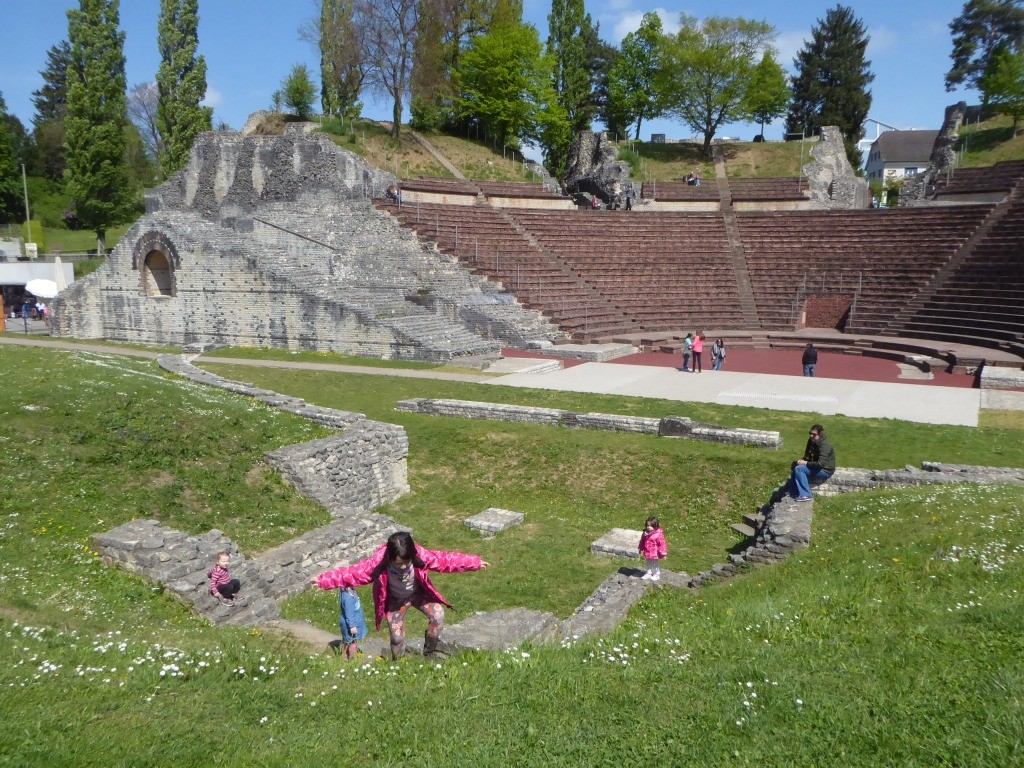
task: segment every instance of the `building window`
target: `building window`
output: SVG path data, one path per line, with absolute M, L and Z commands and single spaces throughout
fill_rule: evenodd
M 904 175 L 913 175 L 919 172 L 917 167 L 904 167 Z

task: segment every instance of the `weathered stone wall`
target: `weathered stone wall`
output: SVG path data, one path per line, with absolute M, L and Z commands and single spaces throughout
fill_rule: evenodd
M 965 101 L 946 107 L 943 123 L 934 143 L 928 166 L 924 171 L 913 176 L 906 178 L 899 194 L 899 207 L 911 207 L 926 204 L 934 195 L 935 182 L 943 175 L 955 168 L 957 160 L 955 147 L 966 108 Z
M 570 147 L 565 174 L 561 183 L 569 195 L 581 194 L 595 195 L 607 204 L 618 195 L 624 193 L 626 185 L 631 183 L 631 168 L 628 163 L 618 160 L 618 151 L 605 134 L 584 131 L 577 136 Z
M 908 467 L 902 469 L 874 470 L 840 467 L 828 481 L 816 487 L 815 493 L 824 496 L 833 496 L 845 493 L 879 489 L 967 483 L 990 484 L 1024 484 L 1024 469 L 986 467 L 982 466 L 946 464 L 934 462 L 924 462 L 920 468 Z
M 856 175 L 847 157 L 842 135 L 836 126 L 827 126 L 822 129 L 821 139 L 811 150 L 812 162 L 803 168 L 803 172 L 808 181 L 811 200 L 822 207 L 830 209 L 860 209 L 869 207 L 870 193 L 866 180 Z
M 443 399 L 412 399 L 398 402 L 395 410 L 431 415 L 535 424 L 573 428 L 626 432 L 667 437 L 681 437 L 711 442 L 739 445 L 754 445 L 767 448 L 778 448 L 782 442 L 778 432 L 721 427 L 696 423 L 685 417 L 650 418 L 594 413 L 584 414 L 558 409 Z

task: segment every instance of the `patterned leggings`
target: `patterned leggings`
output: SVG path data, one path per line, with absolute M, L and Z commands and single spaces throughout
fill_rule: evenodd
M 411 605 L 423 613 L 427 618 L 429 623 L 425 635 L 429 638 L 435 638 L 439 636 L 443 628 L 444 618 L 444 607 L 440 603 L 428 602 L 425 597 L 417 595 L 396 609 L 386 611 L 385 618 L 390 630 L 390 645 L 393 658 L 397 658 L 404 654 L 405 646 L 405 616 L 407 609 Z

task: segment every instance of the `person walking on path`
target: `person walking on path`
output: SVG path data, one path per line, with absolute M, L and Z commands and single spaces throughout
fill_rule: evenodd
M 348 587 L 340 590 L 339 599 L 339 607 L 340 611 L 339 624 L 343 643 L 345 648 L 344 653 L 346 659 L 355 658 L 359 651 L 358 642 L 367 636 L 367 629 L 364 616 L 359 597 L 354 587 Z
M 713 366 L 713 370 L 716 371 L 721 370 L 721 368 L 726 356 L 726 348 L 724 340 L 722 338 L 718 338 L 713 345 L 711 350 Z
M 815 370 L 818 358 L 818 352 L 812 342 L 808 342 L 803 352 L 802 357 L 803 375 L 806 377 L 815 377 Z
M 235 597 L 240 590 L 240 583 L 238 579 L 232 579 L 229 574 L 230 558 L 230 553 L 225 550 L 217 552 L 216 563 L 207 573 L 210 583 L 210 592 L 222 605 L 233 606 Z
M 702 373 L 702 356 L 704 337 L 702 332 L 697 332 L 694 336 L 692 345 L 693 359 L 693 372 L 698 373 Z
M 811 483 L 819 484 L 825 481 L 833 475 L 836 469 L 836 455 L 825 435 L 824 426 L 816 424 L 811 427 L 803 458 L 793 463 L 791 477 L 787 486 L 787 492 L 799 502 L 807 502 L 812 500 Z
M 641 536 L 638 548 L 640 555 L 646 559 L 646 571 L 642 577 L 643 580 L 660 581 L 660 559 L 667 557 L 667 546 L 663 531 L 657 518 L 652 516 L 646 519 L 644 531 Z
M 489 564 L 475 555 L 427 550 L 414 542 L 409 532 L 396 532 L 368 558 L 353 565 L 326 572 L 310 579 L 313 585 L 325 590 L 361 586 L 371 584 L 376 628 L 385 620 L 389 626 L 391 654 L 394 659 L 402 657 L 405 651 L 405 615 L 410 605 L 424 613 L 428 620 L 424 644 L 424 656 L 432 657 L 437 654 L 439 637 L 443 627 L 445 606 L 451 607 L 430 581 L 429 572 L 448 573 L 469 572 L 488 568 Z
M 682 372 L 690 372 L 690 362 L 692 354 L 693 337 L 693 333 L 688 333 L 683 342 L 682 352 L 683 358 L 683 365 Z

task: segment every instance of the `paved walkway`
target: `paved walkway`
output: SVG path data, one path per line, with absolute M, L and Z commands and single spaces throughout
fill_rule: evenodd
M 722 371 L 706 371 L 702 374 L 682 373 L 674 368 L 608 363 L 586 363 L 555 372 L 539 374 L 513 374 L 488 381 L 494 385 L 658 398 L 671 400 L 745 406 L 867 418 L 888 418 L 925 423 L 977 426 L 982 390 L 950 387 L 926 387 L 914 384 L 901 384 Z
M 330 364 L 209 357 L 203 356 L 199 362 L 270 368 L 281 368 L 442 380 L 528 388 L 648 397 L 688 402 L 707 402 L 832 415 L 837 414 L 866 418 L 890 418 L 924 423 L 977 426 L 982 390 L 964 388 L 890 383 L 819 377 L 814 379 L 784 375 L 723 371 L 696 374 L 682 373 L 671 367 L 609 363 L 586 363 L 550 373 L 518 373 L 497 377 L 483 375 Z M 101 344 L 78 344 L 21 337 L 0 336 L 0 343 L 96 352 L 150 358 L 156 358 L 158 353 Z

